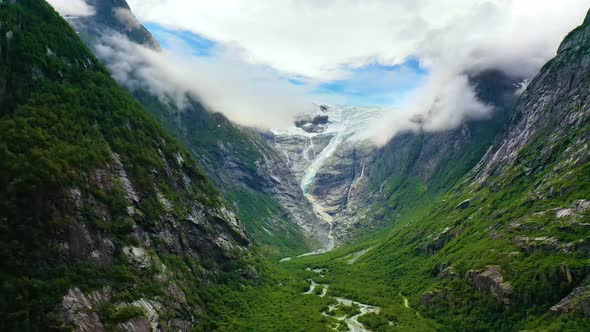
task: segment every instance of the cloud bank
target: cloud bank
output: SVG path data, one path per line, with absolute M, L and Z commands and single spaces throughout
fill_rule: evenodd
M 345 79 L 357 68 L 373 64 L 400 65 L 410 58 L 417 58 L 430 75 L 399 110 L 390 113 L 371 128 L 380 144 L 401 130 L 416 130 L 419 126 L 430 132 L 454 128 L 466 120 L 482 118 L 491 113 L 491 108 L 478 101 L 466 76 L 487 69 L 499 69 L 515 77 L 532 77 L 542 64 L 552 57 L 565 34 L 581 22 L 590 4 L 588 0 L 367 0 L 330 0 L 326 1 L 304 0 L 261 1 L 237 0 L 211 1 L 172 0 L 129 0 L 140 20 L 156 22 L 172 28 L 189 30 L 223 44 L 233 44 L 243 49 L 242 60 L 254 64 L 263 64 L 287 75 L 296 75 L 313 81 L 326 82 Z
M 140 19 L 194 32 L 221 43 L 236 43 L 245 50 L 249 61 L 266 64 L 281 71 L 323 80 L 337 79 L 346 74 L 341 65 L 353 67 L 373 62 L 392 65 L 402 63 L 408 56 L 417 56 L 428 64 L 443 55 L 473 42 L 490 46 L 500 42 L 497 48 L 509 60 L 515 55 L 538 57 L 551 55 L 556 45 L 566 32 L 580 22 L 590 4 L 588 0 L 378 0 L 289 0 L 267 1 L 235 0 L 207 1 L 179 0 L 128 0 L 134 12 Z
M 162 51 L 155 51 L 131 42 L 124 36 L 111 32 L 104 35 L 95 46 L 98 57 L 108 66 L 115 79 L 132 90 L 140 88 L 145 89 L 165 102 L 173 102 L 181 109 L 187 105 L 188 97 L 200 99 L 210 110 L 221 112 L 239 124 L 267 129 L 289 126 L 297 114 L 308 111 L 313 107 L 309 87 L 293 85 L 273 70 L 261 66 L 244 63 L 239 56 L 239 51 L 231 49 L 221 48 L 212 51 L 216 55 L 209 57 L 194 56 L 186 44 L 170 35 L 168 42 L 169 49 Z
M 49 4 L 53 6 L 55 10 L 63 16 L 89 16 L 94 14 L 95 12 L 93 8 L 87 4 L 85 0 L 48 0 Z

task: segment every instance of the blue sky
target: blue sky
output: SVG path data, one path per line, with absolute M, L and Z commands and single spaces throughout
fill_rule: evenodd
M 279 72 L 278 74 L 286 79 L 291 84 L 298 86 L 304 86 L 309 85 L 313 95 L 317 96 L 319 103 L 323 97 L 332 96 L 339 100 L 344 100 L 347 104 L 356 105 L 372 105 L 388 107 L 393 107 L 401 105 L 412 90 L 417 88 L 428 74 L 427 70 L 420 66 L 418 59 L 410 58 L 404 64 L 392 66 L 380 64 L 375 62 L 359 67 L 351 68 L 344 66 L 340 68 L 346 73 L 345 78 L 324 82 L 315 82 L 302 77 Z M 187 46 L 183 50 L 193 56 L 204 57 L 213 57 L 217 56 L 215 51 L 220 45 L 214 41 L 189 31 L 171 29 L 155 23 L 145 23 L 145 27 L 149 30 L 165 49 L 172 49 L 176 40 Z

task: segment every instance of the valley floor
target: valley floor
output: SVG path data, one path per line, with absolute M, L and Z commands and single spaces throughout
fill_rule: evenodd
M 234 308 L 231 318 L 226 316 L 223 324 L 215 327 L 221 331 L 249 330 L 256 331 L 386 331 L 433 331 L 438 330 L 436 322 L 423 317 L 409 305 L 408 300 L 399 289 L 384 285 L 374 280 L 370 273 L 361 272 L 365 267 L 361 260 L 355 262 L 350 258 L 363 250 L 349 254 L 343 251 L 339 251 L 294 258 L 271 266 L 267 273 L 271 276 L 270 280 L 259 286 L 246 286 L 238 291 L 217 290 L 224 293 L 214 297 L 222 300 L 219 304 L 221 309 L 229 306 Z
M 488 294 L 482 294 L 462 278 L 451 281 L 455 292 L 448 295 L 454 298 L 451 305 L 432 303 L 425 305 L 422 297 L 439 281 L 427 273 L 428 268 L 424 262 L 417 258 L 406 261 L 392 262 L 390 257 L 391 245 L 388 240 L 392 233 L 398 232 L 405 223 L 401 223 L 375 237 L 355 245 L 344 245 L 333 250 L 317 254 L 294 256 L 287 260 L 267 261 L 264 265 L 266 269 L 257 284 L 215 289 L 211 293 L 217 313 L 213 313 L 211 329 L 219 331 L 480 331 L 565 331 L 581 331 L 590 328 L 589 322 L 584 317 L 563 315 L 559 316 L 547 314 L 547 308 L 534 306 L 530 308 L 504 305 Z

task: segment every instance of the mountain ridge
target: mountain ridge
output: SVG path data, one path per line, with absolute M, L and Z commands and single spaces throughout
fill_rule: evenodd
M 214 284 L 222 280 L 250 280 L 258 277 L 249 252 L 250 241 L 235 215 L 189 153 L 160 127 L 152 117 L 110 77 L 108 72 L 89 51 L 65 21 L 45 1 L 23 0 L 0 4 L 1 79 L 5 88 L 0 95 L 1 114 L 0 123 L 0 230 L 1 273 L 3 283 L 0 330 L 74 329 L 85 330 L 160 328 L 189 330 L 191 326 L 205 326 L 207 319 L 202 284 Z
M 259 243 L 264 250 L 277 257 L 309 250 L 325 237 L 326 230 L 319 227 L 310 205 L 298 188 L 294 176 L 274 150 L 252 130 L 238 126 L 221 114 L 208 110 L 197 96 L 186 95 L 187 103 L 182 107 L 164 101 L 150 93 L 149 89 L 137 86 L 128 89 L 134 96 L 170 133 L 183 142 L 204 167 L 209 176 L 223 192 L 226 199 L 231 201 L 255 242 Z M 92 49 L 105 31 L 113 31 L 127 36 L 131 41 L 160 51 L 157 41 L 140 23 L 130 34 L 112 13 L 118 8 L 130 8 L 125 1 L 98 0 L 90 4 L 99 5 L 100 9 L 96 15 L 82 20 L 69 21 L 75 28 L 85 32 L 82 36 L 88 46 Z M 134 15 L 130 10 L 128 14 L 136 22 Z

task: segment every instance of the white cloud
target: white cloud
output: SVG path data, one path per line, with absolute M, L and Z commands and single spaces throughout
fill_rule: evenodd
M 385 141 L 400 130 L 416 130 L 416 119 L 420 118 L 426 130 L 442 130 L 455 127 L 467 119 L 485 117 L 491 109 L 478 101 L 466 75 L 490 68 L 501 69 L 510 75 L 529 78 L 552 56 L 566 33 L 581 22 L 590 4 L 589 0 L 327 0 L 284 0 L 262 1 L 240 0 L 129 0 L 140 20 L 156 22 L 174 28 L 189 30 L 221 43 L 237 45 L 244 50 L 242 59 L 250 63 L 267 65 L 281 72 L 302 76 L 312 80 L 327 81 L 345 78 L 352 73 L 347 68 L 361 67 L 369 63 L 392 65 L 403 63 L 408 57 L 417 57 L 430 72 L 430 76 L 399 111 L 380 121 L 375 131 L 380 142 Z
M 408 0 L 283 0 L 263 1 L 241 0 L 129 0 L 134 12 L 141 19 L 195 32 L 222 43 L 236 43 L 246 51 L 248 60 L 269 65 L 281 71 L 321 79 L 329 80 L 343 76 L 342 65 L 359 66 L 375 60 L 384 64 L 399 64 L 409 56 L 418 56 L 429 63 L 458 47 L 475 42 L 483 46 L 492 46 L 509 56 L 524 54 L 536 58 L 550 56 L 563 35 L 580 22 L 590 4 L 588 0 Z M 503 61 L 498 55 L 495 60 Z
M 95 12 L 93 8 L 87 4 L 85 0 L 48 0 L 49 4 L 53 6 L 55 10 L 59 12 L 62 16 L 89 16 L 94 14 Z
M 412 93 L 406 105 L 400 109 L 391 111 L 384 114 L 384 118 L 379 119 L 370 124 L 373 139 L 379 144 L 385 144 L 393 135 L 402 132 L 423 130 L 429 132 L 442 131 L 458 127 L 463 121 L 482 119 L 490 115 L 492 107 L 484 104 L 479 101 L 469 83 L 468 76 L 464 74 L 458 74 L 451 71 L 444 70 L 433 72 L 424 85 Z
M 136 29 L 138 29 L 141 25 L 140 23 L 129 9 L 121 7 L 119 8 L 115 8 L 114 11 L 114 15 L 121 24 L 129 31 Z
M 191 56 L 189 46 L 171 36 L 168 42 L 170 49 L 159 52 L 131 43 L 125 36 L 109 34 L 100 39 L 95 47 L 98 56 L 108 66 L 116 80 L 131 89 L 146 88 L 153 94 L 166 101 L 172 101 L 181 108 L 186 105 L 186 94 L 200 98 L 209 109 L 223 113 L 232 120 L 243 125 L 269 129 L 275 127 L 284 127 L 290 125 L 297 114 L 310 110 L 313 105 L 310 97 L 312 86 L 299 86 L 291 84 L 270 68 L 245 63 L 237 56 L 239 50 L 224 48 L 215 50 L 214 56 L 208 57 Z

